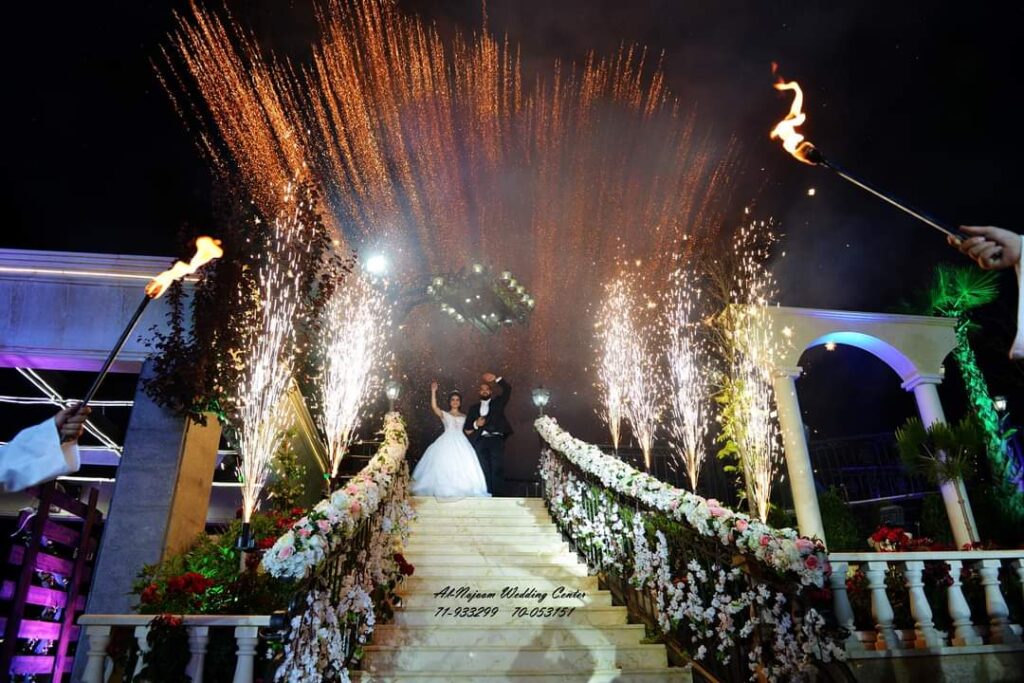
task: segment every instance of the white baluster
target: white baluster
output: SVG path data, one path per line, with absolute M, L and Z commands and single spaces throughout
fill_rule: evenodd
M 252 626 L 239 626 L 234 629 L 237 646 L 237 662 L 233 680 L 233 683 L 252 683 L 254 674 L 254 664 L 256 648 L 258 641 L 258 627 Z
M 885 577 L 889 562 L 883 561 L 869 561 L 865 572 L 871 594 L 871 605 L 872 615 L 875 621 L 876 635 L 874 650 L 885 650 L 898 649 L 899 643 L 894 628 L 894 612 L 886 592 Z
M 839 626 L 849 631 L 849 635 L 845 643 L 846 649 L 860 649 L 861 645 L 856 633 L 853 610 L 850 602 L 846 584 L 848 569 L 848 562 L 831 562 L 832 573 L 830 579 L 830 586 L 833 596 L 833 607 Z
M 1013 633 L 1009 625 L 1009 610 L 1004 598 L 1000 589 L 998 574 L 1002 561 L 998 559 L 985 559 L 980 562 L 980 574 L 985 593 L 986 607 L 990 624 L 990 643 L 1021 643 L 1020 637 Z
M 1024 592 L 1024 560 L 1017 559 L 1012 563 L 1016 571 L 1018 579 L 1020 583 L 1022 588 L 1022 592 Z
M 905 561 L 904 566 L 906 585 L 909 593 L 911 613 L 915 622 L 915 648 L 920 649 L 939 647 L 943 645 L 942 638 L 934 627 L 932 610 L 927 600 L 923 585 L 922 576 L 924 568 L 924 561 Z
M 963 594 L 961 581 L 962 561 L 958 560 L 948 560 L 952 582 L 947 591 L 947 602 L 949 615 L 953 625 L 953 634 L 951 640 L 952 646 L 967 646 L 984 644 L 982 639 L 973 625 L 969 606 Z
M 106 649 L 110 639 L 111 626 L 107 625 L 88 625 L 85 630 L 88 640 L 87 662 L 82 677 L 82 683 L 104 683 L 104 665 L 106 658 Z
M 144 662 L 145 654 L 149 652 L 150 648 L 148 641 L 149 625 L 135 627 L 135 634 L 138 645 L 138 656 L 134 673 L 137 676 L 142 670 L 144 666 Z
M 186 672 L 191 679 L 192 683 L 203 683 L 203 672 L 205 657 L 207 650 L 207 646 L 209 639 L 209 627 L 205 626 L 188 626 L 189 639 L 188 637 L 191 656 Z

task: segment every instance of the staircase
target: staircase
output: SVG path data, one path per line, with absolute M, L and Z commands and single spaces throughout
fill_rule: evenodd
M 626 607 L 612 606 L 610 592 L 598 590 L 597 580 L 572 554 L 545 510 L 541 498 L 446 499 L 413 498 L 417 515 L 405 555 L 415 567 L 415 574 L 405 580 L 401 592 L 405 607 L 396 611 L 394 624 L 376 626 L 371 646 L 366 647 L 361 672 L 352 677 L 362 683 L 438 683 L 480 681 L 490 683 L 605 683 L 651 683 L 691 681 L 689 669 L 668 667 L 666 649 L 658 644 L 642 644 L 644 626 L 627 624 Z

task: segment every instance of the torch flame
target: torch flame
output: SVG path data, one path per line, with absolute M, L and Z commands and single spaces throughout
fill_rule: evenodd
M 802 90 L 796 81 L 786 82 L 780 77 L 774 85 L 775 89 L 782 91 L 790 90 L 794 91 L 794 98 L 789 112 L 785 118 L 777 124 L 770 134 L 770 139 L 781 139 L 785 150 L 802 162 L 813 165 L 815 162 L 811 160 L 809 155 L 816 148 L 795 129 L 806 121 L 806 114 L 802 111 L 803 103 L 803 95 Z M 773 73 L 777 65 L 773 64 Z
M 201 236 L 196 239 L 196 252 L 189 263 L 178 261 L 169 269 L 156 276 L 146 285 L 145 290 L 146 295 L 153 299 L 159 298 L 170 284 L 187 275 L 194 273 L 201 267 L 212 260 L 221 257 L 223 253 L 220 240 L 205 236 Z

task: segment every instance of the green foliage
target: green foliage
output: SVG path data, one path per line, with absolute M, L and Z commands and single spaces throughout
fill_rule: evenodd
M 818 496 L 818 502 L 823 524 L 826 542 L 830 551 L 861 551 L 867 548 L 866 538 L 867 534 L 861 531 L 854 515 L 838 490 L 833 487 Z
M 998 273 L 991 271 L 984 271 L 972 266 L 953 266 L 941 263 L 936 269 L 933 283 L 929 290 L 928 302 L 931 313 L 948 317 L 959 318 L 969 311 L 994 301 L 998 295 Z
M 277 579 L 259 570 L 260 551 L 247 554 L 245 568 L 241 569 L 242 557 L 235 545 L 241 531 L 241 523 L 235 520 L 218 537 L 201 533 L 187 551 L 165 559 L 162 563 L 143 566 L 133 586 L 133 593 L 140 595 L 139 612 L 145 614 L 262 614 L 286 607 L 294 591 L 291 583 Z M 286 513 L 274 511 L 254 514 L 251 523 L 251 532 L 259 549 L 269 548 L 280 534 L 284 533 L 302 513 L 302 509 L 294 509 Z
M 977 468 L 977 454 L 984 450 L 983 435 L 975 416 L 967 416 L 954 426 L 939 422 L 925 428 L 919 418 L 909 418 L 903 427 L 897 429 L 896 436 L 900 457 L 909 471 L 922 475 L 935 485 L 958 479 L 966 479 L 973 475 Z
M 279 512 L 286 512 L 297 506 L 299 500 L 305 492 L 306 467 L 299 462 L 299 457 L 293 446 L 293 441 L 297 433 L 295 428 L 287 431 L 277 452 L 271 462 L 271 473 L 270 480 L 265 488 L 269 504 L 275 510 Z
M 936 542 L 950 546 L 954 543 L 944 503 L 939 494 L 926 495 L 922 501 L 921 522 L 921 531 L 923 535 L 933 538 Z

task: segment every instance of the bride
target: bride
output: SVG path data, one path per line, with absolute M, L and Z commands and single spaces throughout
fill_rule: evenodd
M 437 406 L 437 381 L 431 383 L 431 409 L 443 422 L 444 432 L 426 450 L 412 475 L 411 490 L 414 495 L 441 497 L 489 497 L 485 479 L 474 449 L 462 431 L 466 416 L 460 411 L 462 398 L 460 392 L 454 391 L 448 394 L 448 411 L 443 411 Z

